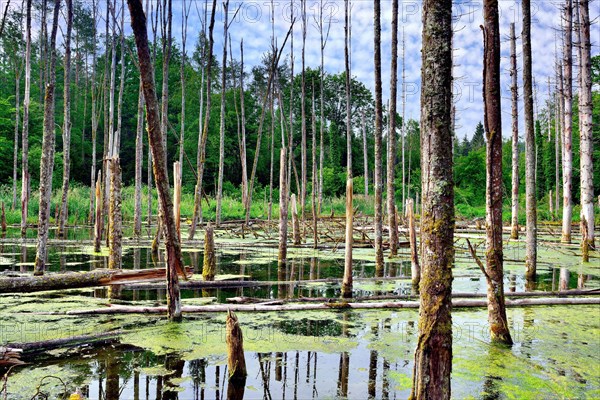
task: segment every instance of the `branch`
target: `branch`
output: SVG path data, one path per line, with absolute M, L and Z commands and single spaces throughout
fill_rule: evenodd
M 468 238 L 466 239 L 469 249 L 469 251 L 471 255 L 488 281 L 492 280 L 491 279 L 489 275 L 488 275 L 482 262 L 480 259 L 477 255 L 475 250 L 471 244 Z

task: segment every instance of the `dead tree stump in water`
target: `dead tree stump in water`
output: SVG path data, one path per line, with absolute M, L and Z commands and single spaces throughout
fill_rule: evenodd
M 213 229 L 209 224 L 205 231 L 204 254 L 204 258 L 202 274 L 205 281 L 213 281 L 215 276 L 216 268 L 216 262 L 214 244 L 214 236 Z
M 5 211 L 5 206 L 4 202 L 2 202 L 1 207 L 1 226 L 2 232 L 6 232 L 7 228 L 6 218 Z
M 420 275 L 419 254 L 417 244 L 417 238 L 415 222 L 413 200 L 409 198 L 406 202 L 406 217 L 408 221 L 409 237 L 411 253 L 411 272 L 412 284 L 414 288 L 418 290 L 419 285 L 420 281 Z
M 95 210 L 94 245 L 94 252 L 100 252 L 101 245 L 102 227 L 102 195 L 101 184 L 102 180 L 101 175 L 101 171 L 98 171 L 98 175 L 97 180 L 95 186 Z
M 346 185 L 346 212 L 345 247 L 345 263 L 343 281 L 341 293 L 341 297 L 346 298 L 351 298 L 353 286 L 352 267 L 353 226 L 353 183 L 352 179 L 348 179 Z
M 293 245 L 301 245 L 300 226 L 296 198 L 295 194 L 291 194 L 292 221 L 293 235 Z
M 237 316 L 232 311 L 228 310 L 226 321 L 226 338 L 228 358 L 229 381 L 245 379 L 247 374 L 243 345 L 243 337 Z
M 122 204 L 121 187 L 121 171 L 120 162 L 118 156 L 114 156 L 109 161 L 110 173 L 110 194 L 109 217 L 109 269 L 121 269 L 122 265 L 122 217 L 121 208 Z

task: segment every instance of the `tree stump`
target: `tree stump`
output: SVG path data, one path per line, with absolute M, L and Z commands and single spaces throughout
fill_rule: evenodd
M 236 316 L 232 311 L 228 310 L 226 321 L 226 338 L 228 358 L 229 380 L 231 385 L 232 381 L 237 381 L 236 384 L 241 380 L 245 381 L 247 374 L 243 345 L 243 337 L 239 322 Z
M 213 229 L 210 225 L 207 226 L 205 231 L 204 252 L 204 258 L 202 274 L 205 281 L 213 281 L 216 271 L 216 261 L 214 245 L 214 236 Z

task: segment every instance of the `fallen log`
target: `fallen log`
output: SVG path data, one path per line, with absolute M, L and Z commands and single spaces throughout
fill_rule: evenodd
M 20 352 L 35 353 L 61 348 L 75 347 L 83 344 L 87 345 L 103 343 L 110 343 L 116 340 L 124 331 L 118 330 L 89 335 L 84 335 L 72 336 L 64 338 L 47 340 L 34 342 L 16 343 L 11 343 L 10 345 L 12 349 Z
M 4 278 L 0 278 L 0 293 L 24 293 L 40 291 L 68 289 L 99 286 L 165 279 L 165 268 L 151 268 L 153 269 L 131 270 L 110 270 L 100 269 L 87 272 L 75 272 L 55 274 L 48 274 L 41 276 L 35 276 Z M 190 275 L 194 269 L 187 267 L 185 272 Z
M 302 304 L 297 303 L 280 305 L 248 304 L 230 304 L 195 306 L 182 306 L 182 312 L 189 313 L 225 312 L 229 310 L 239 312 L 297 311 L 318 310 L 363 309 L 395 309 L 408 308 L 415 309 L 419 308 L 419 301 L 406 301 L 400 302 L 354 303 L 338 302 L 334 303 Z M 558 305 L 595 305 L 600 304 L 600 298 L 534 298 L 530 299 L 506 300 L 506 307 L 514 307 Z M 125 314 L 129 313 L 140 314 L 166 314 L 166 306 L 153 307 L 133 306 L 110 305 L 106 308 L 87 310 L 77 310 L 67 311 L 65 315 L 112 314 Z M 487 307 L 487 300 L 471 299 L 455 299 L 451 302 L 454 308 Z
M 561 291 L 527 292 L 505 292 L 505 297 L 509 298 L 534 297 L 550 297 L 554 296 L 560 298 L 570 296 L 587 296 L 600 295 L 600 289 L 571 289 L 573 290 Z M 363 301 L 397 300 L 408 299 L 418 299 L 418 295 L 407 294 L 405 295 L 386 295 L 364 296 L 353 297 L 352 300 L 356 302 Z M 460 292 L 452 293 L 453 299 L 462 298 L 486 298 L 487 294 L 483 292 L 482 293 Z M 240 304 L 253 303 L 259 303 L 267 301 L 269 299 L 251 298 L 241 298 L 240 297 L 227 299 L 228 302 L 236 302 Z M 328 302 L 332 298 L 324 297 L 300 297 L 292 301 L 303 302 Z
M 14 365 L 21 365 L 26 363 L 21 360 L 21 354 L 23 350 L 21 349 L 10 347 L 4 347 L 0 346 L 0 367 L 10 367 Z
M 325 279 L 278 281 L 263 281 L 253 280 L 243 281 L 239 280 L 225 281 L 215 281 L 193 280 L 180 283 L 180 288 L 190 289 L 197 288 L 233 288 L 250 287 L 284 285 L 301 285 L 310 283 L 341 284 L 342 278 L 323 278 Z M 161 289 L 166 286 L 162 281 L 157 283 L 130 284 L 124 285 L 124 289 L 131 290 L 146 290 Z M 353 281 L 392 281 L 411 280 L 407 277 L 385 277 L 381 278 L 354 278 Z

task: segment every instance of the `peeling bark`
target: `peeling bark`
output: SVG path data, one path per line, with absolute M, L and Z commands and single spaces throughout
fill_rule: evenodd
M 392 0 L 392 44 L 390 90 L 389 129 L 388 138 L 387 161 L 387 207 L 389 230 L 390 252 L 390 257 L 396 257 L 398 252 L 398 221 L 396 220 L 395 203 L 395 181 L 396 149 L 397 145 L 396 132 L 397 75 L 398 47 L 398 0 Z
M 374 57 L 375 82 L 375 177 L 374 181 L 375 193 L 375 248 L 376 276 L 382 277 L 384 272 L 383 243 L 382 233 L 383 229 L 383 204 L 382 194 L 383 190 L 382 167 L 382 124 L 383 114 L 382 93 L 381 70 L 381 43 L 380 0 L 376 0 L 374 3 Z
M 341 298 L 351 298 L 352 296 L 353 283 L 352 266 L 353 227 L 353 182 L 351 178 L 348 178 L 346 185 L 346 215 L 345 238 L 345 264 L 344 271 L 341 294 Z

